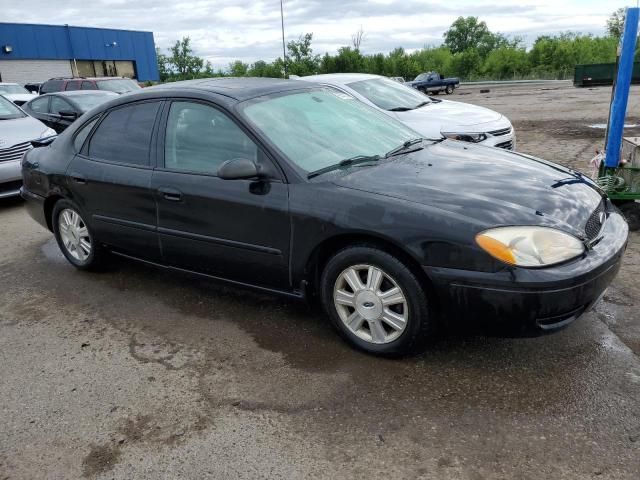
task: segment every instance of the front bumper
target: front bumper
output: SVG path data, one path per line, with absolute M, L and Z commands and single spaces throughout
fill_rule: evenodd
M 20 159 L 16 160 L 4 161 L 0 162 L 0 198 L 10 197 L 19 195 L 19 192 L 22 181 Z
M 423 267 L 433 283 L 440 301 L 440 309 L 445 321 L 504 325 L 523 333 L 541 333 L 558 329 L 570 323 L 591 308 L 603 295 L 606 289 L 618 272 L 627 243 L 628 229 L 626 222 L 618 212 L 611 212 L 603 229 L 601 240 L 597 243 L 580 259 L 561 265 L 547 268 L 533 269 L 506 267 L 500 272 L 491 273 L 442 268 Z

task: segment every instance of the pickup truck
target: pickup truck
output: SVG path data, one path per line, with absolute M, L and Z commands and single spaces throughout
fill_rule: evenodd
M 423 92 L 437 94 L 443 91 L 447 94 L 453 93 L 454 89 L 457 88 L 460 82 L 458 78 L 445 78 L 437 72 L 426 72 L 417 76 L 414 81 L 406 82 L 406 84 Z

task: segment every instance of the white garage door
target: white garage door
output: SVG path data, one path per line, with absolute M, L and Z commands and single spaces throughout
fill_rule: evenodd
M 54 77 L 67 77 L 72 76 L 71 63 L 69 60 L 0 60 L 0 76 L 3 82 L 13 82 L 21 84 L 36 82 L 42 82 Z

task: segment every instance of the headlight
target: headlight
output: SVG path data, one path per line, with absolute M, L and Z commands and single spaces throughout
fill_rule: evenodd
M 41 134 L 40 138 L 44 138 L 52 136 L 57 135 L 57 133 L 54 129 L 50 128 L 48 128 Z
M 483 141 L 487 139 L 486 134 L 482 133 L 448 133 L 442 132 L 442 135 L 447 138 L 462 141 L 473 143 L 478 143 Z
M 584 253 L 584 245 L 578 238 L 553 228 L 545 227 L 513 226 L 511 227 L 500 227 L 487 230 L 476 235 L 476 242 L 480 247 L 495 258 L 509 264 L 524 267 L 537 267 L 554 265 L 578 257 Z

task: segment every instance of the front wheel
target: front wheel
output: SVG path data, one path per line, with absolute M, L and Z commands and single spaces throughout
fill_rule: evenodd
M 446 94 L 449 95 L 453 93 L 454 91 L 454 86 L 452 85 L 447 85 L 445 91 Z
M 356 246 L 344 249 L 331 258 L 324 269 L 321 280 L 321 295 L 323 306 L 341 335 L 358 348 L 373 354 L 389 356 L 401 356 L 421 351 L 434 328 L 426 292 L 410 268 L 397 258 L 377 248 L 366 246 Z
M 54 206 L 52 214 L 52 224 L 55 237 L 60 249 L 69 262 L 78 269 L 85 270 L 93 270 L 98 268 L 102 263 L 103 253 L 101 245 L 99 245 L 81 214 L 79 208 L 73 203 L 67 200 L 59 200 Z

